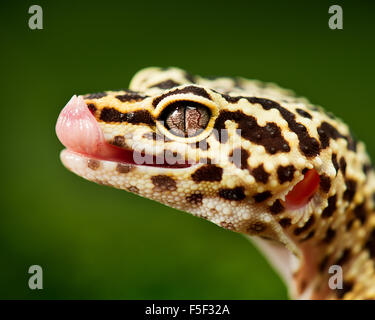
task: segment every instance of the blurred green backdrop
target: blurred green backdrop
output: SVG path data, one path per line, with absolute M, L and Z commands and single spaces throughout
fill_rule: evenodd
M 374 125 L 375 107 L 373 100 L 375 64 L 374 59 L 374 3 L 362 1 L 351 2 L 287 1 L 122 1 L 39 1 L 2 1 L 0 5 L 1 63 L 1 137 L 2 141 L 0 219 L 0 298 L 49 299 L 69 298 L 140 299 L 194 298 L 199 299 L 287 299 L 286 290 L 278 277 L 252 245 L 241 236 L 189 215 L 128 193 L 88 182 L 67 171 L 59 161 L 59 152 L 62 148 L 55 135 L 54 128 L 58 113 L 72 95 L 126 87 L 132 75 L 143 66 L 177 66 L 201 75 L 216 75 L 241 76 L 276 82 L 306 96 L 346 120 L 358 137 L 366 141 L 370 154 L 375 155 Z M 344 30 L 333 31 L 328 28 L 328 9 L 331 4 L 341 4 L 344 11 Z M 42 265 L 44 272 L 44 289 L 31 291 L 28 287 L 28 267 L 34 264 Z M 28 29 L 28 7 L 33 4 L 39 4 L 44 10 L 44 30 Z

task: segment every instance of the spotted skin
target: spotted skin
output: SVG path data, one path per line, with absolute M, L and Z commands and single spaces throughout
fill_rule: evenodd
M 159 156 L 169 152 L 194 164 L 188 167 L 178 168 L 123 164 L 112 161 L 92 159 L 88 156 L 63 151 L 61 157 L 65 166 L 77 174 L 91 181 L 132 192 L 206 219 L 224 228 L 252 236 L 283 276 L 293 298 L 324 299 L 375 299 L 375 217 L 373 213 L 375 194 L 375 176 L 363 143 L 355 140 L 349 129 L 343 122 L 307 100 L 273 84 L 239 78 L 206 78 L 191 75 L 178 68 L 147 68 L 137 73 L 130 83 L 129 90 L 109 91 L 84 96 L 87 106 L 98 122 L 107 142 L 125 149 L 134 149 L 134 145 L 141 146 L 146 155 L 156 149 Z M 173 136 L 158 120 L 163 110 L 170 104 L 179 101 L 190 101 L 206 106 L 210 111 L 210 119 L 204 131 L 193 137 Z M 316 170 L 320 178 L 320 186 L 305 206 L 297 209 L 287 209 L 284 197 L 304 178 L 304 174 L 311 169 Z M 330 289 L 328 285 L 330 274 L 327 269 L 334 264 L 341 265 L 343 272 L 344 289 Z M 276 252 L 282 252 L 287 259 L 278 258 Z M 239 152 L 241 157 L 234 162 L 233 155 Z M 206 147 L 197 148 L 203 141 Z

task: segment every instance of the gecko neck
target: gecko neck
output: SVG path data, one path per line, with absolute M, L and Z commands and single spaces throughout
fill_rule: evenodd
M 298 299 L 375 299 L 375 210 L 369 210 L 359 213 L 359 209 L 354 210 L 359 207 L 354 205 L 353 209 L 345 210 L 345 222 L 323 239 L 314 239 L 298 244 L 297 240 L 292 238 L 298 249 L 298 254 L 293 253 L 283 245 L 275 241 L 265 240 L 258 237 L 248 237 L 258 247 L 278 273 L 287 286 L 291 298 Z M 358 219 L 359 214 L 363 215 L 362 219 Z

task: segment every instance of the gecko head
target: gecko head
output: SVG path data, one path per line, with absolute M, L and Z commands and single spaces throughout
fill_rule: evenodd
M 336 174 L 335 164 L 331 159 L 324 163 L 319 156 L 320 144 L 316 130 L 308 128 L 309 114 L 297 101 L 292 100 L 283 102 L 303 111 L 294 113 L 285 109 L 273 100 L 256 97 L 230 96 L 199 82 L 198 77 L 195 84 L 182 84 L 190 81 L 181 78 L 181 72 L 171 73 L 179 76 L 161 81 L 159 85 L 152 85 L 153 74 L 160 80 L 161 70 L 147 69 L 135 76 L 130 86 L 131 90 L 111 91 L 83 96 L 74 96 L 61 112 L 56 125 L 57 136 L 66 148 L 61 154 L 62 163 L 73 172 L 89 180 L 132 192 L 209 220 L 225 228 L 251 235 L 258 235 L 288 243 L 287 228 L 300 228 L 311 215 L 313 210 L 321 212 L 327 203 L 330 181 Z

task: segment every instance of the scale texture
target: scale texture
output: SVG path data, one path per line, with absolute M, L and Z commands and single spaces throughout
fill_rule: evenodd
M 88 180 L 132 192 L 208 220 L 224 228 L 250 236 L 263 251 L 283 277 L 293 298 L 310 299 L 375 299 L 375 217 L 374 210 L 375 188 L 374 172 L 363 143 L 355 139 L 346 125 L 339 119 L 303 98 L 295 96 L 292 91 L 281 88 L 274 84 L 240 78 L 207 78 L 191 75 L 178 68 L 147 68 L 137 73 L 130 83 L 129 90 L 107 91 L 73 98 L 59 117 L 56 133 L 67 148 L 61 154 L 62 161 L 67 168 Z M 342 288 L 333 288 L 329 285 L 334 275 L 329 267 L 336 265 L 342 269 Z M 155 165 L 156 159 L 174 159 L 177 163 L 159 163 Z M 134 160 L 137 154 L 139 160 L 152 160 L 145 165 Z M 133 159 L 126 158 L 130 151 Z

